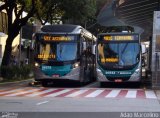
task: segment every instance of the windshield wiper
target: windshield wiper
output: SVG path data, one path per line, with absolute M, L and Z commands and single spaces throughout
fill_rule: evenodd
M 128 42 L 124 47 L 122 51 L 121 50 L 122 55 L 126 49 L 128 45 Z

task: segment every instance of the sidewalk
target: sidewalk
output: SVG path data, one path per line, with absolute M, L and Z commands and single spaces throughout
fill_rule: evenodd
M 33 78 L 22 80 L 21 80 L 13 82 L 2 82 L 2 84 L 0 80 L 0 87 L 14 86 L 21 85 L 19 84 L 24 84 L 25 85 L 34 81 L 34 79 Z
M 159 90 L 157 89 L 154 90 L 157 96 L 157 98 L 159 101 L 160 103 L 160 88 Z

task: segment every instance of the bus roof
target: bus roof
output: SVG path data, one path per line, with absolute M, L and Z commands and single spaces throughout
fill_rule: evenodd
M 94 41 L 96 41 L 96 37 L 91 33 L 82 27 L 83 26 L 78 25 L 66 24 L 57 25 L 59 24 L 55 25 L 46 25 L 42 27 L 40 32 L 37 33 L 42 33 L 57 34 L 81 34 L 85 36 L 86 37 L 90 37 L 90 38 L 92 37 Z
M 100 33 L 97 35 L 107 35 L 105 34 L 110 35 L 129 35 L 127 34 L 132 35 L 140 35 L 137 33 L 130 32 L 132 33 L 128 32 L 127 33 L 125 32 L 126 33 L 122 32 L 113 32 L 111 33 Z
M 46 25 L 41 28 L 41 31 L 44 32 L 57 33 L 55 32 L 59 33 L 57 32 L 66 33 L 80 33 L 82 29 L 82 27 L 78 25 L 72 25 L 66 24 L 64 25 Z

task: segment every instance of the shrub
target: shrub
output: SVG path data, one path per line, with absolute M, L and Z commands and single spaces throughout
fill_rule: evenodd
M 4 79 L 24 79 L 28 78 L 30 73 L 32 72 L 32 66 L 30 65 L 26 65 L 20 66 L 20 67 L 16 65 L 11 65 L 13 66 L 2 66 L 1 69 L 1 74 L 2 74 Z
M 23 65 L 25 66 L 21 66 L 20 69 L 20 74 L 21 78 L 24 78 L 25 79 L 29 77 L 29 75 L 32 71 L 32 66 L 28 65 Z

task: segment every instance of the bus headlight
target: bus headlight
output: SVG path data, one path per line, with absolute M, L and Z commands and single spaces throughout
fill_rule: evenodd
M 141 75 L 140 71 L 142 71 L 140 69 L 136 69 L 134 73 L 131 75 L 130 80 L 131 81 L 140 81 Z
M 140 69 L 136 69 L 135 72 L 137 74 L 141 73 L 140 72 Z
M 97 72 L 101 72 L 102 71 L 98 68 L 97 67 Z
M 35 62 L 35 67 L 39 67 L 39 63 Z
M 75 63 L 74 65 L 73 63 L 73 68 L 75 68 L 79 67 L 80 64 L 79 63 Z
M 139 72 L 140 70 L 141 69 L 136 69 L 135 72 Z

